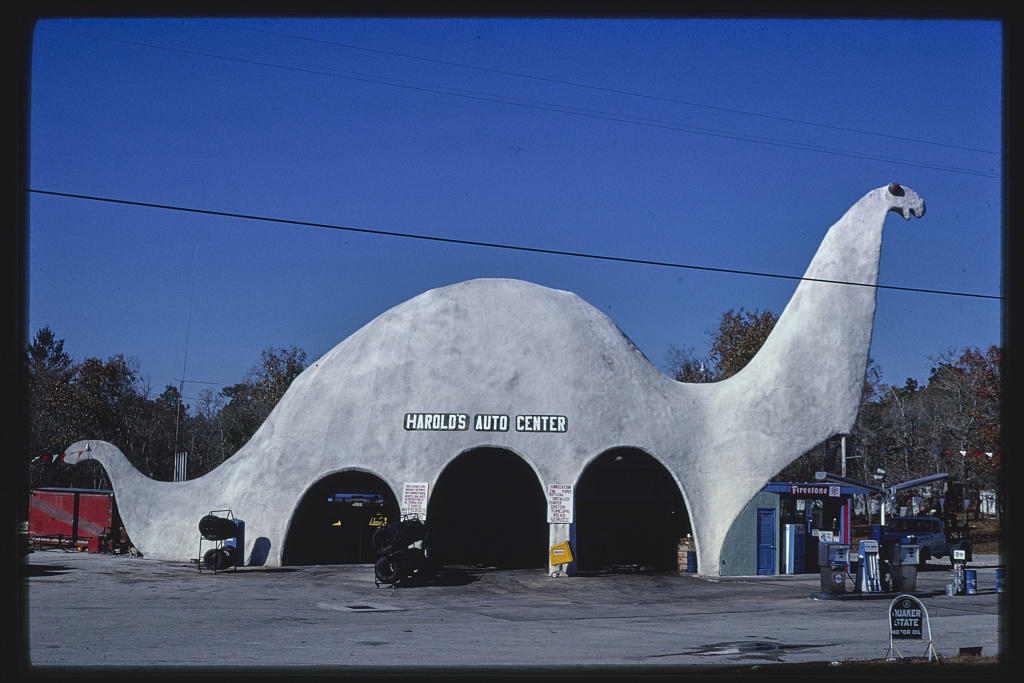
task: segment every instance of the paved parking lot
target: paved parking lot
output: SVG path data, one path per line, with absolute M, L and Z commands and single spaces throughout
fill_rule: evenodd
M 501 570 L 465 567 L 449 568 L 427 584 L 396 588 L 375 586 L 372 565 L 251 568 L 215 573 L 191 565 L 120 556 L 48 551 L 28 554 L 22 567 L 25 663 L 31 673 L 102 672 L 105 667 L 230 672 L 255 670 L 338 671 L 351 673 L 418 672 L 689 672 L 747 664 L 859 661 L 884 658 L 889 648 L 888 611 L 893 595 L 821 600 L 818 574 L 710 579 L 684 573 L 620 574 L 551 578 L 541 570 Z M 984 655 L 1002 653 L 1002 609 L 1007 593 L 995 593 L 996 556 L 977 556 L 970 567 L 978 572 L 978 595 L 949 597 L 944 590 L 954 574 L 947 563 L 936 561 L 918 575 L 917 594 L 926 607 L 934 648 L 940 658 L 954 657 L 962 647 L 981 647 Z M 926 644 L 907 640 L 898 646 L 906 657 L 925 655 Z

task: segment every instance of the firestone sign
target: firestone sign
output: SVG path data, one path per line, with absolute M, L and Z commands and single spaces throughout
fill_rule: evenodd
M 839 497 L 841 494 L 841 488 L 837 485 L 794 484 L 790 486 L 790 494 L 796 496 L 811 498 Z
M 565 433 L 569 430 L 566 416 L 541 414 L 533 415 L 517 415 L 513 417 L 502 414 L 478 414 L 472 417 L 468 414 L 458 413 L 408 413 L 404 415 L 403 426 L 406 431 L 467 431 L 472 427 L 473 431 L 492 432 L 505 432 L 514 427 L 517 432 Z

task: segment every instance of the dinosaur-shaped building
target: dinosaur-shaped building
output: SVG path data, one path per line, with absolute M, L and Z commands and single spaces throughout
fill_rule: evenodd
M 883 226 L 888 212 L 922 217 L 925 203 L 913 190 L 893 184 L 869 192 L 831 227 L 769 338 L 747 367 L 725 381 L 705 384 L 678 383 L 656 368 L 609 318 L 573 294 L 515 280 L 479 279 L 428 291 L 380 315 L 308 367 L 294 382 L 258 431 L 237 453 L 208 474 L 185 482 L 157 482 L 140 474 L 114 445 L 92 439 L 68 447 L 65 462 L 97 459 L 108 472 L 125 527 L 136 547 L 148 558 L 179 560 L 197 557 L 198 521 L 212 510 L 228 509 L 245 523 L 245 558 L 253 564 L 287 564 L 286 545 L 302 501 L 317 483 L 342 472 L 357 472 L 378 479 L 395 502 L 411 489 L 425 494 L 419 511 L 431 526 L 431 498 L 448 465 L 464 453 L 506 453 L 524 462 L 552 505 L 571 511 L 562 519 L 557 510 L 538 522 L 549 530 L 537 551 L 574 538 L 573 497 L 590 464 L 607 452 L 641 452 L 665 469 L 685 503 L 701 575 L 718 575 L 724 538 L 741 510 L 774 475 L 809 449 L 835 434 L 849 432 L 856 418 L 871 339 Z

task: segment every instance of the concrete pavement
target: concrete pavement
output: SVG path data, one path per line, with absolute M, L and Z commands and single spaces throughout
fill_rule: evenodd
M 889 647 L 888 610 L 893 595 L 821 600 L 818 574 L 706 579 L 685 573 L 619 574 L 551 578 L 541 570 L 501 570 L 465 567 L 449 568 L 425 585 L 377 588 L 371 565 L 333 565 L 275 568 L 247 568 L 217 573 L 198 570 L 197 565 L 119 556 L 39 550 L 26 557 L 22 570 L 25 642 L 22 649 L 28 672 L 45 673 L 104 671 L 113 668 L 232 672 L 267 670 L 365 673 L 458 672 L 568 673 L 585 671 L 688 672 L 750 664 L 883 659 Z M 945 596 L 953 574 L 947 562 L 934 561 L 918 575 L 917 594 L 927 609 L 934 648 L 940 658 L 954 657 L 962 647 L 982 647 L 983 654 L 1001 654 L 1005 593 L 995 593 L 996 556 L 977 556 L 969 567 L 978 571 L 978 595 Z M 898 648 L 908 658 L 925 655 L 926 643 L 905 640 Z

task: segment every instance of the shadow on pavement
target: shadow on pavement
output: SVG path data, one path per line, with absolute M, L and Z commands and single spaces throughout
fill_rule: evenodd
M 23 578 L 28 578 L 57 575 L 69 572 L 75 569 L 64 565 L 55 565 L 32 563 L 24 563 L 20 566 L 19 575 Z
M 419 572 L 410 577 L 403 580 L 397 585 L 402 588 L 431 586 L 442 587 L 448 587 L 463 586 L 478 582 L 487 569 L 467 566 L 443 566 L 432 571 Z

